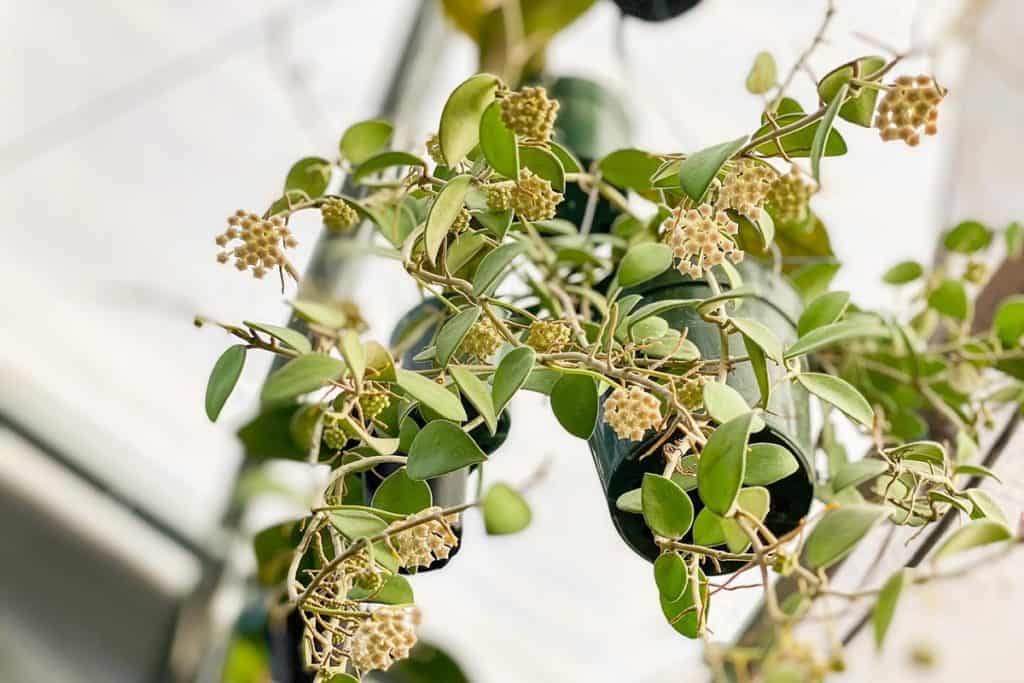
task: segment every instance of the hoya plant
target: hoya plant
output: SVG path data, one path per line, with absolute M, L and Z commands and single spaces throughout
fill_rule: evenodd
M 331 472 L 306 516 L 265 530 L 254 539 L 260 579 L 269 589 L 277 615 L 298 615 L 303 663 L 321 683 L 354 681 L 407 657 L 416 640 L 415 573 L 442 567 L 462 543 L 461 516 L 478 508 L 489 534 L 523 533 L 532 518 L 523 489 L 502 482 L 453 503 L 444 481 L 482 468 L 506 430 L 536 428 L 507 420 L 507 411 L 520 391 L 545 394 L 559 426 L 591 447 L 615 526 L 627 544 L 649 560 L 666 624 L 685 638 L 704 639 L 712 671 L 721 679 L 820 680 L 843 662 L 837 645 L 822 651 L 807 630 L 822 627 L 818 600 L 875 600 L 874 629 L 881 646 L 901 592 L 944 575 L 941 561 L 978 545 L 1008 553 L 1017 539 L 1000 508 L 977 482 L 994 474 L 979 463 L 978 437 L 1000 406 L 1019 401 L 1024 370 L 1024 299 L 1009 297 L 988 324 L 975 320 L 973 303 L 997 254 L 1020 255 L 1024 230 L 963 222 L 943 237 L 950 256 L 934 269 L 915 262 L 894 263 L 884 280 L 906 292 L 907 309 L 892 315 L 859 307 L 851 293 L 828 288 L 837 268 L 825 226 L 812 207 L 826 160 L 846 154 L 845 126 L 875 127 L 881 141 L 915 146 L 934 133 L 946 89 L 931 76 L 901 73 L 902 56 L 855 55 L 819 80 L 816 98 L 799 102 L 787 93 L 810 49 L 780 82 L 772 56 L 759 54 L 745 85 L 766 104 L 745 135 L 694 151 L 620 149 L 585 163 L 560 141 L 559 104 L 540 84 L 509 83 L 490 73 L 473 74 L 450 94 L 424 150 L 390 150 L 392 125 L 379 119 L 359 122 L 342 132 L 339 149 L 297 162 L 287 173 L 283 191 L 257 211 L 237 210 L 217 237 L 218 260 L 258 279 L 272 276 L 290 296 L 300 272 L 290 261 L 293 216 L 318 212 L 326 230 L 352 235 L 366 258 L 394 258 L 425 301 L 388 341 L 367 337 L 357 307 L 295 297 L 293 327 L 254 321 L 213 323 L 237 339 L 216 362 L 206 391 L 206 414 L 216 420 L 252 353 L 270 353 L 278 360 L 262 391 L 260 414 L 240 432 L 250 459 L 292 458 Z M 935 553 L 940 565 L 901 572 L 855 595 L 832 589 L 830 570 L 880 526 L 928 528 L 951 514 L 961 522 Z M 756 648 L 717 643 L 707 627 L 716 592 L 761 589 L 772 635 Z M 869 449 L 850 458 L 835 436 L 840 421 L 863 433 Z M 779 576 L 795 587 L 784 601 L 776 591 Z M 570 194 L 585 198 L 580 211 L 565 210 Z

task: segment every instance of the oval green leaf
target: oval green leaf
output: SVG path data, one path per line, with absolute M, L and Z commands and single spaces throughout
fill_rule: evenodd
M 786 478 L 796 472 L 800 468 L 797 459 L 789 449 L 774 443 L 757 443 L 750 444 L 743 483 L 748 486 L 766 486 Z
M 945 279 L 934 289 L 929 294 L 927 300 L 930 307 L 943 315 L 962 321 L 967 319 L 969 311 L 969 302 L 965 286 L 960 280 Z
M 721 516 L 728 516 L 732 512 L 745 475 L 748 441 L 755 415 L 748 412 L 732 419 L 718 427 L 707 440 L 698 463 L 698 492 L 701 499 L 709 509 Z
M 736 154 L 748 141 L 748 136 L 743 136 L 734 140 L 718 144 L 695 153 L 687 157 L 680 165 L 678 174 L 681 187 L 690 198 L 698 202 L 702 200 L 712 181 L 724 164 Z
M 839 409 L 852 419 L 867 427 L 871 428 L 874 418 L 874 413 L 869 403 L 857 389 L 841 378 L 826 374 L 805 372 L 800 374 L 797 378 L 801 385 L 811 393 Z
M 460 175 L 450 180 L 440 191 L 434 201 L 427 216 L 424 233 L 426 252 L 431 263 L 435 262 L 438 253 L 452 225 L 464 206 L 465 199 L 472 182 L 472 175 Z
M 551 407 L 560 424 L 571 434 L 582 439 L 588 439 L 593 432 L 597 422 L 598 412 L 598 399 L 596 383 L 591 376 L 579 374 L 564 374 L 554 385 L 551 391 Z
M 655 560 L 653 568 L 655 582 L 661 598 L 669 602 L 673 602 L 681 598 L 688 585 L 688 572 L 684 561 L 679 555 L 673 552 L 667 552 L 662 554 Z
M 472 281 L 474 295 L 478 296 L 490 293 L 501 282 L 501 277 L 506 269 L 523 250 L 523 246 L 519 241 L 501 245 L 486 255 L 480 262 Z
M 287 175 L 284 188 L 286 194 L 291 191 L 301 192 L 311 199 L 319 198 L 326 190 L 330 180 L 332 167 L 328 160 L 317 157 L 308 157 L 300 160 L 292 166 Z
M 692 526 L 694 515 L 694 507 L 689 495 L 677 484 L 672 480 L 656 474 L 645 473 L 642 481 L 641 492 L 641 505 L 645 523 L 656 535 L 675 540 L 683 536 Z
M 453 366 L 449 371 L 462 393 L 476 409 L 483 419 L 490 433 L 494 435 L 497 428 L 497 418 L 490 390 L 486 384 L 470 371 L 460 366 Z
M 729 320 L 744 336 L 748 338 L 764 351 L 765 355 L 776 363 L 781 364 L 783 355 L 782 345 L 775 333 L 763 323 L 754 319 L 739 317 L 734 317 Z
M 528 504 L 520 493 L 512 487 L 502 483 L 497 483 L 490 487 L 484 497 L 482 506 L 486 532 L 491 535 L 501 535 L 518 533 L 528 527 L 532 519 L 532 513 Z
M 909 570 L 905 569 L 893 575 L 883 586 L 879 594 L 872 616 L 875 643 L 877 649 L 881 650 L 886 635 L 894 615 L 895 609 L 907 577 Z
M 618 279 L 619 285 L 624 288 L 632 287 L 654 278 L 670 268 L 674 257 L 672 250 L 668 245 L 660 243 L 645 243 L 631 247 L 623 257 L 619 268 Z
M 467 333 L 480 316 L 481 310 L 475 306 L 463 310 L 453 316 L 446 322 L 438 333 L 435 341 L 436 355 L 436 360 L 439 367 L 446 367 Z
M 553 189 L 558 192 L 565 192 L 565 170 L 557 156 L 546 149 L 535 147 L 520 146 L 519 151 L 520 165 L 530 170 L 540 177 L 551 183 Z
M 301 354 L 308 353 L 312 351 L 311 343 L 305 335 L 293 329 L 285 327 L 248 321 L 244 321 L 243 324 L 252 329 L 263 332 L 276 339 Z
M 785 359 L 794 358 L 843 341 L 856 338 L 885 337 L 890 336 L 890 331 L 884 326 L 860 320 L 849 320 L 826 325 L 810 330 L 807 334 L 803 335 L 785 351 Z
M 216 421 L 226 401 L 235 388 L 244 366 L 246 355 L 246 347 L 242 345 L 233 345 L 223 352 L 215 363 L 208 380 L 205 399 L 205 408 L 208 419 L 212 422 Z
M 469 435 L 455 423 L 444 420 L 433 420 L 423 427 L 415 437 L 409 450 L 407 468 L 409 477 L 416 480 L 423 480 L 435 477 L 486 461 L 486 455 Z
M 999 522 L 989 519 L 979 519 L 973 521 L 952 533 L 937 551 L 934 559 L 938 560 L 973 548 L 1009 540 L 1013 538 L 1013 534 L 1007 526 Z
M 945 248 L 951 251 L 967 254 L 973 253 L 985 248 L 992 242 L 993 232 L 979 221 L 963 221 L 946 234 L 943 241 Z
M 908 283 L 920 278 L 924 271 L 923 267 L 916 261 L 909 260 L 898 263 L 887 270 L 883 276 L 883 281 L 888 284 L 899 285 Z
M 496 413 L 500 413 L 515 394 L 523 385 L 529 376 L 535 361 L 535 351 L 529 347 L 519 347 L 511 351 L 502 358 L 495 372 L 492 382 L 492 398 Z
M 362 163 L 352 176 L 354 182 L 359 183 L 371 176 L 387 169 L 397 167 L 417 166 L 422 168 L 426 168 L 426 162 L 418 156 L 403 151 L 387 151 L 373 156 Z
M 446 419 L 456 421 L 464 421 L 467 417 L 466 413 L 458 396 L 449 391 L 444 387 L 418 373 L 399 368 L 396 372 L 398 385 L 411 397 Z
M 805 563 L 812 569 L 820 569 L 827 568 L 847 555 L 888 512 L 885 507 L 865 504 L 846 505 L 827 512 L 812 530 L 807 539 L 804 552 Z
M 488 107 L 494 101 L 499 79 L 494 75 L 483 73 L 472 76 L 456 87 L 449 97 L 442 111 L 438 132 L 440 147 L 447 166 L 453 168 L 478 144 L 481 118 Z
M 426 482 L 412 479 L 405 468 L 400 468 L 384 479 L 373 495 L 371 505 L 386 511 L 403 515 L 410 515 L 430 507 L 433 503 L 433 497 L 430 487 Z
M 598 162 L 598 167 L 604 180 L 619 187 L 641 191 L 652 188 L 652 178 L 662 165 L 662 160 L 646 151 L 638 149 L 621 149 L 610 153 Z
M 344 131 L 339 144 L 341 156 L 355 165 L 360 165 L 374 156 L 388 145 L 393 133 L 393 127 L 389 122 L 381 120 L 366 120 L 354 124 Z
M 293 359 L 269 376 L 261 392 L 261 399 L 264 404 L 289 401 L 299 396 L 319 389 L 331 382 L 340 378 L 346 367 L 342 360 L 320 353 L 308 353 Z
M 515 133 L 506 126 L 501 117 L 501 103 L 496 101 L 491 103 L 485 111 L 481 119 L 479 136 L 480 140 L 480 147 L 486 160 L 494 170 L 507 178 L 516 179 L 519 174 L 519 153 Z
M 811 331 L 837 322 L 846 310 L 850 299 L 850 292 L 840 291 L 823 293 L 810 302 L 799 318 L 798 327 L 798 335 L 802 337 Z

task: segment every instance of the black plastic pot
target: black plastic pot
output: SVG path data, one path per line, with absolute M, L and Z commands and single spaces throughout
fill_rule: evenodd
M 674 18 L 695 7 L 699 4 L 701 0 L 613 0 L 624 14 L 647 21 L 658 22 Z
M 556 125 L 556 140 L 577 155 L 586 170 L 594 161 L 617 149 L 628 146 L 631 128 L 629 118 L 619 99 L 614 93 L 595 82 L 583 78 L 561 77 L 548 84 L 549 93 L 560 105 Z M 577 226 L 582 223 L 589 197 L 574 183 L 567 183 L 563 201 L 557 207 L 556 217 L 571 221 Z M 592 233 L 608 233 L 618 213 L 606 199 L 599 196 L 591 228 Z
M 808 512 L 813 496 L 813 470 L 807 455 L 812 452 L 810 440 L 809 397 L 801 387 L 785 382 L 775 385 L 764 418 L 766 427 L 751 436 L 750 443 L 771 442 L 787 448 L 798 460 L 800 468 L 790 476 L 767 487 L 771 497 L 771 506 L 765 521 L 766 526 L 777 535 L 791 531 Z M 647 560 L 652 561 L 659 555 L 654 540 L 641 515 L 620 511 L 614 503 L 623 493 L 638 488 L 646 471 L 661 473 L 665 463 L 658 457 L 649 457 L 640 462 L 639 457 L 656 438 L 657 434 L 640 443 L 619 439 L 608 425 L 601 421 L 589 442 L 594 461 L 614 525 L 626 544 Z M 785 345 L 796 339 L 796 322 L 801 306 L 799 297 L 782 279 L 757 265 L 751 264 L 741 269 L 746 284 L 754 288 L 758 296 L 744 298 L 737 315 L 755 319 L 772 329 Z M 685 278 L 673 270 L 627 293 L 641 294 L 644 298 L 638 306 L 669 299 L 702 299 L 712 295 L 707 282 Z M 674 329 L 687 329 L 687 338 L 697 346 L 705 359 L 719 357 L 721 348 L 718 327 L 701 319 L 693 308 L 679 308 L 662 315 Z M 750 364 L 742 363 L 729 374 L 728 383 L 752 404 L 759 400 L 760 392 Z M 742 337 L 735 333 L 729 340 L 730 354 L 735 357 L 746 355 Z M 725 563 L 718 572 L 712 565 L 704 567 L 708 574 L 733 572 L 738 566 Z M 689 493 L 697 513 L 703 506 L 695 490 Z M 782 370 L 768 363 L 774 381 L 782 375 Z M 683 542 L 692 540 L 688 533 Z
M 468 471 L 464 469 L 427 480 L 435 505 L 444 508 L 456 506 L 467 502 Z M 431 367 L 431 361 L 416 361 L 414 357 L 429 346 L 438 330 L 443 318 L 438 317 L 436 322 L 423 325 L 421 335 L 411 343 L 401 358 L 403 368 L 417 370 Z M 443 312 L 443 306 L 437 299 L 426 299 L 403 316 L 396 325 L 390 340 L 392 346 L 398 343 L 404 331 L 433 315 Z M 491 435 L 485 426 L 481 425 L 472 430 L 470 434 L 483 451 L 489 455 L 498 449 L 507 437 L 511 423 L 507 408 L 499 418 L 495 435 Z M 375 492 L 385 478 L 401 466 L 395 464 L 385 464 L 363 473 L 364 501 L 369 505 Z M 461 550 L 463 533 L 461 517 L 451 526 L 460 542 L 452 549 L 449 558 L 437 560 L 428 567 L 419 569 L 418 572 L 431 571 L 444 567 Z M 463 405 L 470 420 L 478 416 L 472 405 L 463 399 Z M 415 410 L 410 416 L 421 426 L 426 423 Z

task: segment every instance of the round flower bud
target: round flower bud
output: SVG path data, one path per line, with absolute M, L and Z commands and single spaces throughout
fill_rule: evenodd
M 527 221 L 534 221 L 551 219 L 555 216 L 556 208 L 563 198 L 562 194 L 553 190 L 550 182 L 538 176 L 528 169 L 523 168 L 520 172 L 518 180 L 511 189 L 510 204 L 515 213 Z
M 704 385 L 708 382 L 708 378 L 702 375 L 696 374 L 683 379 L 675 385 L 675 393 L 680 403 L 688 410 L 698 410 L 703 404 L 703 391 Z
M 501 117 L 507 127 L 521 137 L 527 140 L 545 142 L 550 139 L 560 103 L 548 98 L 544 87 L 524 87 L 518 91 L 508 92 L 501 100 Z
M 390 405 L 390 399 L 387 393 L 380 392 L 365 393 L 360 396 L 359 403 L 364 417 L 368 420 L 372 420 Z
M 391 535 L 390 540 L 398 556 L 401 566 L 410 569 L 429 566 L 438 559 L 446 559 L 458 544 L 458 538 L 452 531 L 450 525 L 456 521 L 455 515 L 451 515 L 442 521 L 436 520 L 421 523 Z M 392 526 L 404 525 L 414 521 L 428 518 L 440 512 L 441 508 L 435 506 L 411 515 L 404 520 L 397 522 Z
M 676 207 L 670 217 L 666 219 L 664 226 L 666 243 L 671 247 L 678 261 L 677 268 L 681 272 L 697 279 L 716 265 L 721 265 L 727 256 L 734 264 L 742 260 L 744 254 L 736 245 L 733 238 L 738 232 L 738 225 L 722 210 L 715 211 L 711 205 L 703 204 L 696 209 L 686 209 L 681 205 Z
M 483 361 L 488 360 L 501 347 L 503 340 L 500 334 L 492 322 L 488 319 L 484 318 L 473 324 L 463 339 L 459 347 L 462 352 Z
M 719 191 L 717 209 L 733 209 L 753 222 L 761 218 L 761 207 L 768 193 L 779 177 L 777 172 L 769 164 L 752 159 L 743 158 L 733 164 Z
M 571 336 L 569 325 L 561 321 L 536 320 L 531 323 L 526 341 L 526 344 L 539 353 L 557 353 L 562 351 L 570 344 Z
M 646 430 L 656 427 L 662 420 L 659 400 L 640 386 L 633 385 L 628 389 L 616 388 L 604 403 L 603 419 L 615 432 L 620 439 L 628 439 L 634 441 L 642 440 Z
M 345 232 L 357 225 L 359 221 L 359 214 L 348 202 L 336 197 L 328 197 L 322 204 L 320 209 L 323 222 L 326 227 L 335 232 Z
M 353 634 L 349 644 L 349 655 L 353 666 L 359 671 L 364 673 L 373 670 L 388 670 L 394 661 L 407 658 L 417 639 L 414 628 L 419 619 L 417 610 L 398 606 L 383 606 L 373 611 L 369 617 L 361 622 Z
M 929 135 L 935 135 L 937 131 L 938 106 L 947 93 L 946 89 L 937 85 L 932 77 L 920 75 L 916 77 L 902 76 L 889 86 L 877 108 L 873 126 L 879 130 L 881 139 L 887 141 L 901 139 L 909 146 L 917 146 L 920 141 L 920 130 Z
M 488 208 L 494 211 L 503 211 L 512 207 L 512 194 L 515 183 L 511 181 L 493 183 L 485 186 L 484 191 Z
M 809 201 L 815 190 L 812 185 L 806 182 L 795 165 L 791 172 L 781 177 L 772 187 L 765 200 L 765 209 L 769 212 L 776 222 L 782 225 L 801 225 L 808 219 Z

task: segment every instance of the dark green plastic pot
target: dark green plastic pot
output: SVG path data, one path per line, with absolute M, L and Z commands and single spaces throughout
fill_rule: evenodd
M 432 492 L 434 505 L 444 508 L 452 507 L 466 503 L 468 499 L 467 485 L 469 472 L 464 469 L 427 480 Z M 511 422 L 508 409 L 499 418 L 495 435 L 491 435 L 485 425 L 480 425 L 469 433 L 485 453 L 489 455 L 498 449 L 507 437 Z M 392 346 L 397 344 L 403 333 L 409 326 L 417 324 L 427 316 L 442 312 L 443 306 L 437 299 L 426 299 L 403 316 L 396 325 L 390 340 Z M 415 340 L 401 358 L 403 368 L 415 370 L 431 368 L 431 361 L 416 361 L 414 357 L 430 345 L 440 326 L 440 322 L 424 326 L 420 337 Z M 384 479 L 400 467 L 396 464 L 384 464 L 363 473 L 364 499 L 368 506 L 374 494 Z M 461 550 L 463 531 L 460 517 L 451 527 L 459 540 L 448 559 L 439 559 L 426 568 L 420 568 L 419 572 L 430 571 L 444 567 Z M 478 415 L 473 407 L 463 398 L 463 405 L 470 420 Z M 416 410 L 410 415 L 421 427 L 426 423 Z
M 808 456 L 811 452 L 809 408 L 809 397 L 803 389 L 788 382 L 775 384 L 765 416 L 765 428 L 751 436 L 751 443 L 769 442 L 783 446 L 797 458 L 800 468 L 787 478 L 766 487 L 770 493 L 772 503 L 764 524 L 776 535 L 791 531 L 808 512 L 813 496 L 813 470 Z M 617 531 L 630 548 L 651 562 L 658 556 L 658 549 L 642 515 L 624 512 L 616 508 L 616 501 L 623 493 L 640 487 L 645 472 L 661 473 L 665 464 L 661 458 L 649 457 L 640 462 L 639 457 L 658 436 L 654 434 L 641 443 L 619 439 L 608 425 L 601 420 L 589 442 L 594 461 L 612 519 Z M 752 263 L 741 269 L 746 284 L 755 288 L 758 296 L 745 299 L 735 315 L 756 319 L 770 328 L 786 346 L 796 340 L 796 324 L 801 307 L 799 296 L 781 278 Z M 640 306 L 667 299 L 703 299 L 713 295 L 707 282 L 688 279 L 673 270 L 628 292 L 643 295 Z M 679 308 L 662 315 L 673 329 L 687 330 L 687 338 L 696 345 L 705 359 L 719 358 L 721 346 L 718 327 L 703 320 L 693 308 Z M 728 383 L 753 405 L 760 399 L 760 391 L 749 363 L 741 363 L 729 374 Z M 742 337 L 735 333 L 729 340 L 730 356 L 746 356 Z M 710 564 L 704 568 L 708 574 L 733 572 L 739 565 L 724 563 L 719 572 Z M 703 506 L 695 489 L 689 493 L 697 513 Z M 773 383 L 785 373 L 769 362 Z M 691 542 L 689 532 L 682 541 Z
M 554 139 L 575 153 L 585 170 L 596 160 L 611 152 L 628 146 L 631 127 L 626 111 L 614 93 L 595 82 L 583 78 L 561 77 L 548 84 L 549 95 L 560 103 Z M 576 183 L 567 183 L 563 201 L 557 207 L 556 216 L 580 226 L 584 218 L 588 197 Z M 606 199 L 599 196 L 591 228 L 592 233 L 607 233 L 618 214 Z

